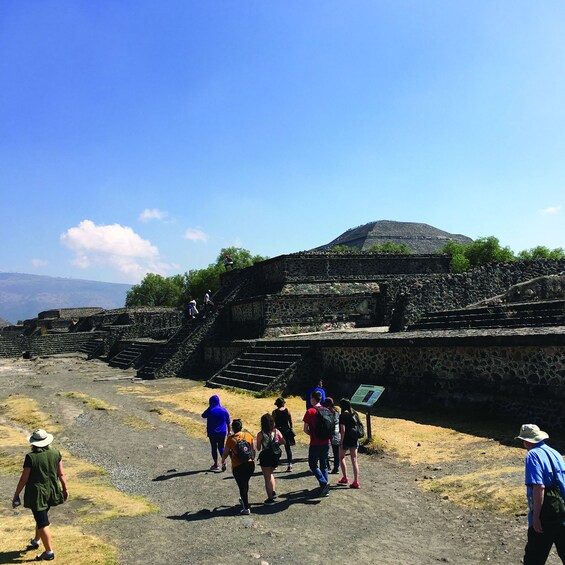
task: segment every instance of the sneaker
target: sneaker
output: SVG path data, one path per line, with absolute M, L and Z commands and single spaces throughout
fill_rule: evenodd
M 210 470 L 214 470 L 215 471 L 219 469 L 219 468 L 218 464 L 213 464 L 210 468 Z
M 319 496 L 321 497 L 325 497 L 329 496 L 330 486 L 329 482 L 325 484 L 320 486 Z
M 276 502 L 274 498 L 269 498 L 264 501 L 265 506 L 266 505 L 274 505 Z
M 342 477 L 338 482 L 338 484 L 347 484 L 349 483 L 349 479 L 346 477 Z
M 286 472 L 290 472 L 294 469 L 293 468 L 292 464 L 289 464 L 286 470 Z
M 250 515 L 250 513 L 251 513 L 249 508 L 244 508 L 238 513 L 241 515 Z
M 40 544 L 41 543 L 33 538 L 32 538 L 29 543 L 27 547 L 30 549 L 32 549 L 36 550 L 39 548 Z
M 41 554 L 36 556 L 36 561 L 45 561 L 54 560 L 55 558 L 55 556 L 53 552 L 49 553 L 48 552 L 44 552 Z
M 360 484 L 358 482 L 354 482 L 350 484 L 350 488 L 357 489 L 361 488 L 360 487 Z
M 276 499 L 278 495 L 277 494 L 275 491 L 273 491 L 272 496 L 271 498 L 274 499 Z
M 339 472 L 339 468 L 335 468 L 337 469 L 333 469 L 331 472 L 331 474 L 338 474 Z
M 222 464 L 221 469 L 222 472 L 226 471 L 226 464 L 224 464 L 226 463 Z

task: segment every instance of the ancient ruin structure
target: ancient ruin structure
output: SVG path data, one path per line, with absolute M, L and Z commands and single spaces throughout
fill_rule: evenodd
M 385 402 L 412 406 L 453 407 L 502 413 L 547 425 L 560 425 L 565 419 L 565 287 L 565 260 L 522 261 L 484 266 L 462 274 L 449 273 L 450 257 L 439 255 L 397 255 L 308 252 L 277 257 L 247 268 L 223 273 L 220 290 L 213 297 L 216 306 L 205 318 L 187 319 L 178 309 L 139 309 L 85 312 L 51 311 L 21 326 L 5 328 L 0 334 L 0 356 L 39 355 L 80 350 L 120 367 L 134 367 L 141 378 L 176 376 L 207 379 L 211 386 L 230 386 L 256 391 L 272 388 L 303 393 L 305 377 L 322 376 L 336 394 L 348 394 L 361 382 L 386 386 Z

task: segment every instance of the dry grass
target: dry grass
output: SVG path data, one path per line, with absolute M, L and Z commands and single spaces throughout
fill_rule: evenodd
M 39 428 L 47 429 L 50 433 L 56 433 L 61 429 L 52 424 L 48 416 L 41 411 L 39 405 L 35 400 L 19 395 L 11 395 L 0 404 L 0 412 L 10 420 L 28 430 L 33 430 Z
M 151 409 L 159 414 L 164 420 L 180 425 L 192 437 L 205 438 L 205 421 L 200 415 L 209 405 L 209 399 L 211 395 L 216 394 L 220 396 L 222 405 L 226 407 L 233 419 L 238 418 L 242 420 L 243 426 L 253 434 L 257 433 L 260 428 L 260 418 L 265 413 L 269 413 L 276 408 L 274 402 L 278 396 L 274 395 L 260 398 L 241 392 L 230 390 L 214 391 L 204 386 L 192 386 L 188 389 L 180 392 L 163 394 L 151 387 L 138 385 L 130 387 L 119 387 L 119 394 L 134 394 L 149 401 L 156 405 Z M 305 402 L 299 397 L 288 397 L 285 404 L 293 416 L 293 421 L 296 434 L 296 441 L 302 444 L 307 444 L 309 440 L 303 431 L 302 420 L 305 410 Z M 164 408 L 163 404 L 171 406 L 171 410 Z
M 85 394 L 85 393 L 69 391 L 70 392 L 58 393 L 59 396 L 63 396 L 69 398 L 74 398 L 82 400 L 82 403 L 88 408 L 96 410 L 116 410 L 116 407 L 103 400 L 91 397 Z
M 519 514 L 525 511 L 525 492 L 523 484 L 523 466 L 524 450 L 517 447 L 506 446 L 487 436 L 489 424 L 483 424 L 480 432 L 470 433 L 455 430 L 456 421 L 441 420 L 441 425 L 425 424 L 398 418 L 378 417 L 377 422 L 377 433 L 383 440 L 385 450 L 414 466 L 424 466 L 428 469 L 422 476 L 434 477 L 417 483 L 423 488 L 434 492 L 461 506 L 506 513 Z M 497 424 L 491 424 L 493 430 Z
M 150 423 L 134 415 L 127 415 L 121 418 L 122 423 L 126 426 L 133 429 L 142 431 L 145 430 L 151 430 L 155 427 Z
M 62 526 L 54 524 L 51 527 L 56 555 L 56 562 L 65 565 L 117 565 L 118 561 L 116 549 L 95 536 L 87 535 L 75 526 Z M 24 563 L 33 561 L 35 556 L 39 551 L 32 550 L 28 551 L 22 550 L 27 544 L 33 532 L 34 524 L 33 517 L 29 511 L 16 510 L 16 511 L 5 509 L 0 509 L 0 553 L 3 557 L 1 563 Z
M 472 508 L 518 515 L 525 512 L 525 492 L 523 486 L 508 486 L 510 477 L 517 478 L 517 474 L 523 479 L 523 471 L 514 467 L 503 467 L 498 469 L 482 470 L 461 475 L 453 475 L 429 481 L 424 482 L 424 488 L 443 496 L 447 496 L 450 501 L 459 505 Z

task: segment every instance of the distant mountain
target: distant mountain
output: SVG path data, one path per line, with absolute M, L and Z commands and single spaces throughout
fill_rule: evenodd
M 105 309 L 119 308 L 124 306 L 127 292 L 132 285 L 93 281 L 14 273 L 0 273 L 0 318 L 7 320 L 16 325 L 17 321 L 36 317 L 39 312 L 51 309 L 83 307 L 101 307 Z
M 472 238 L 459 234 L 451 234 L 424 223 L 404 222 L 381 220 L 362 225 L 348 230 L 326 245 L 320 246 L 315 250 L 328 250 L 339 245 L 347 246 L 364 251 L 375 245 L 381 245 L 387 242 L 398 244 L 405 243 L 413 253 L 426 254 L 441 250 L 445 243 L 452 240 L 467 244 L 472 242 Z

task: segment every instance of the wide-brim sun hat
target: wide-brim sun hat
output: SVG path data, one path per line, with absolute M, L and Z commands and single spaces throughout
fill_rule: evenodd
M 521 426 L 520 433 L 515 439 L 519 439 L 531 443 L 536 444 L 550 437 L 548 434 L 540 429 L 537 425 L 533 424 L 525 424 Z
M 42 429 L 36 429 L 29 438 L 29 442 L 32 446 L 39 447 L 45 447 L 52 443 L 53 439 L 53 435 L 48 433 Z

